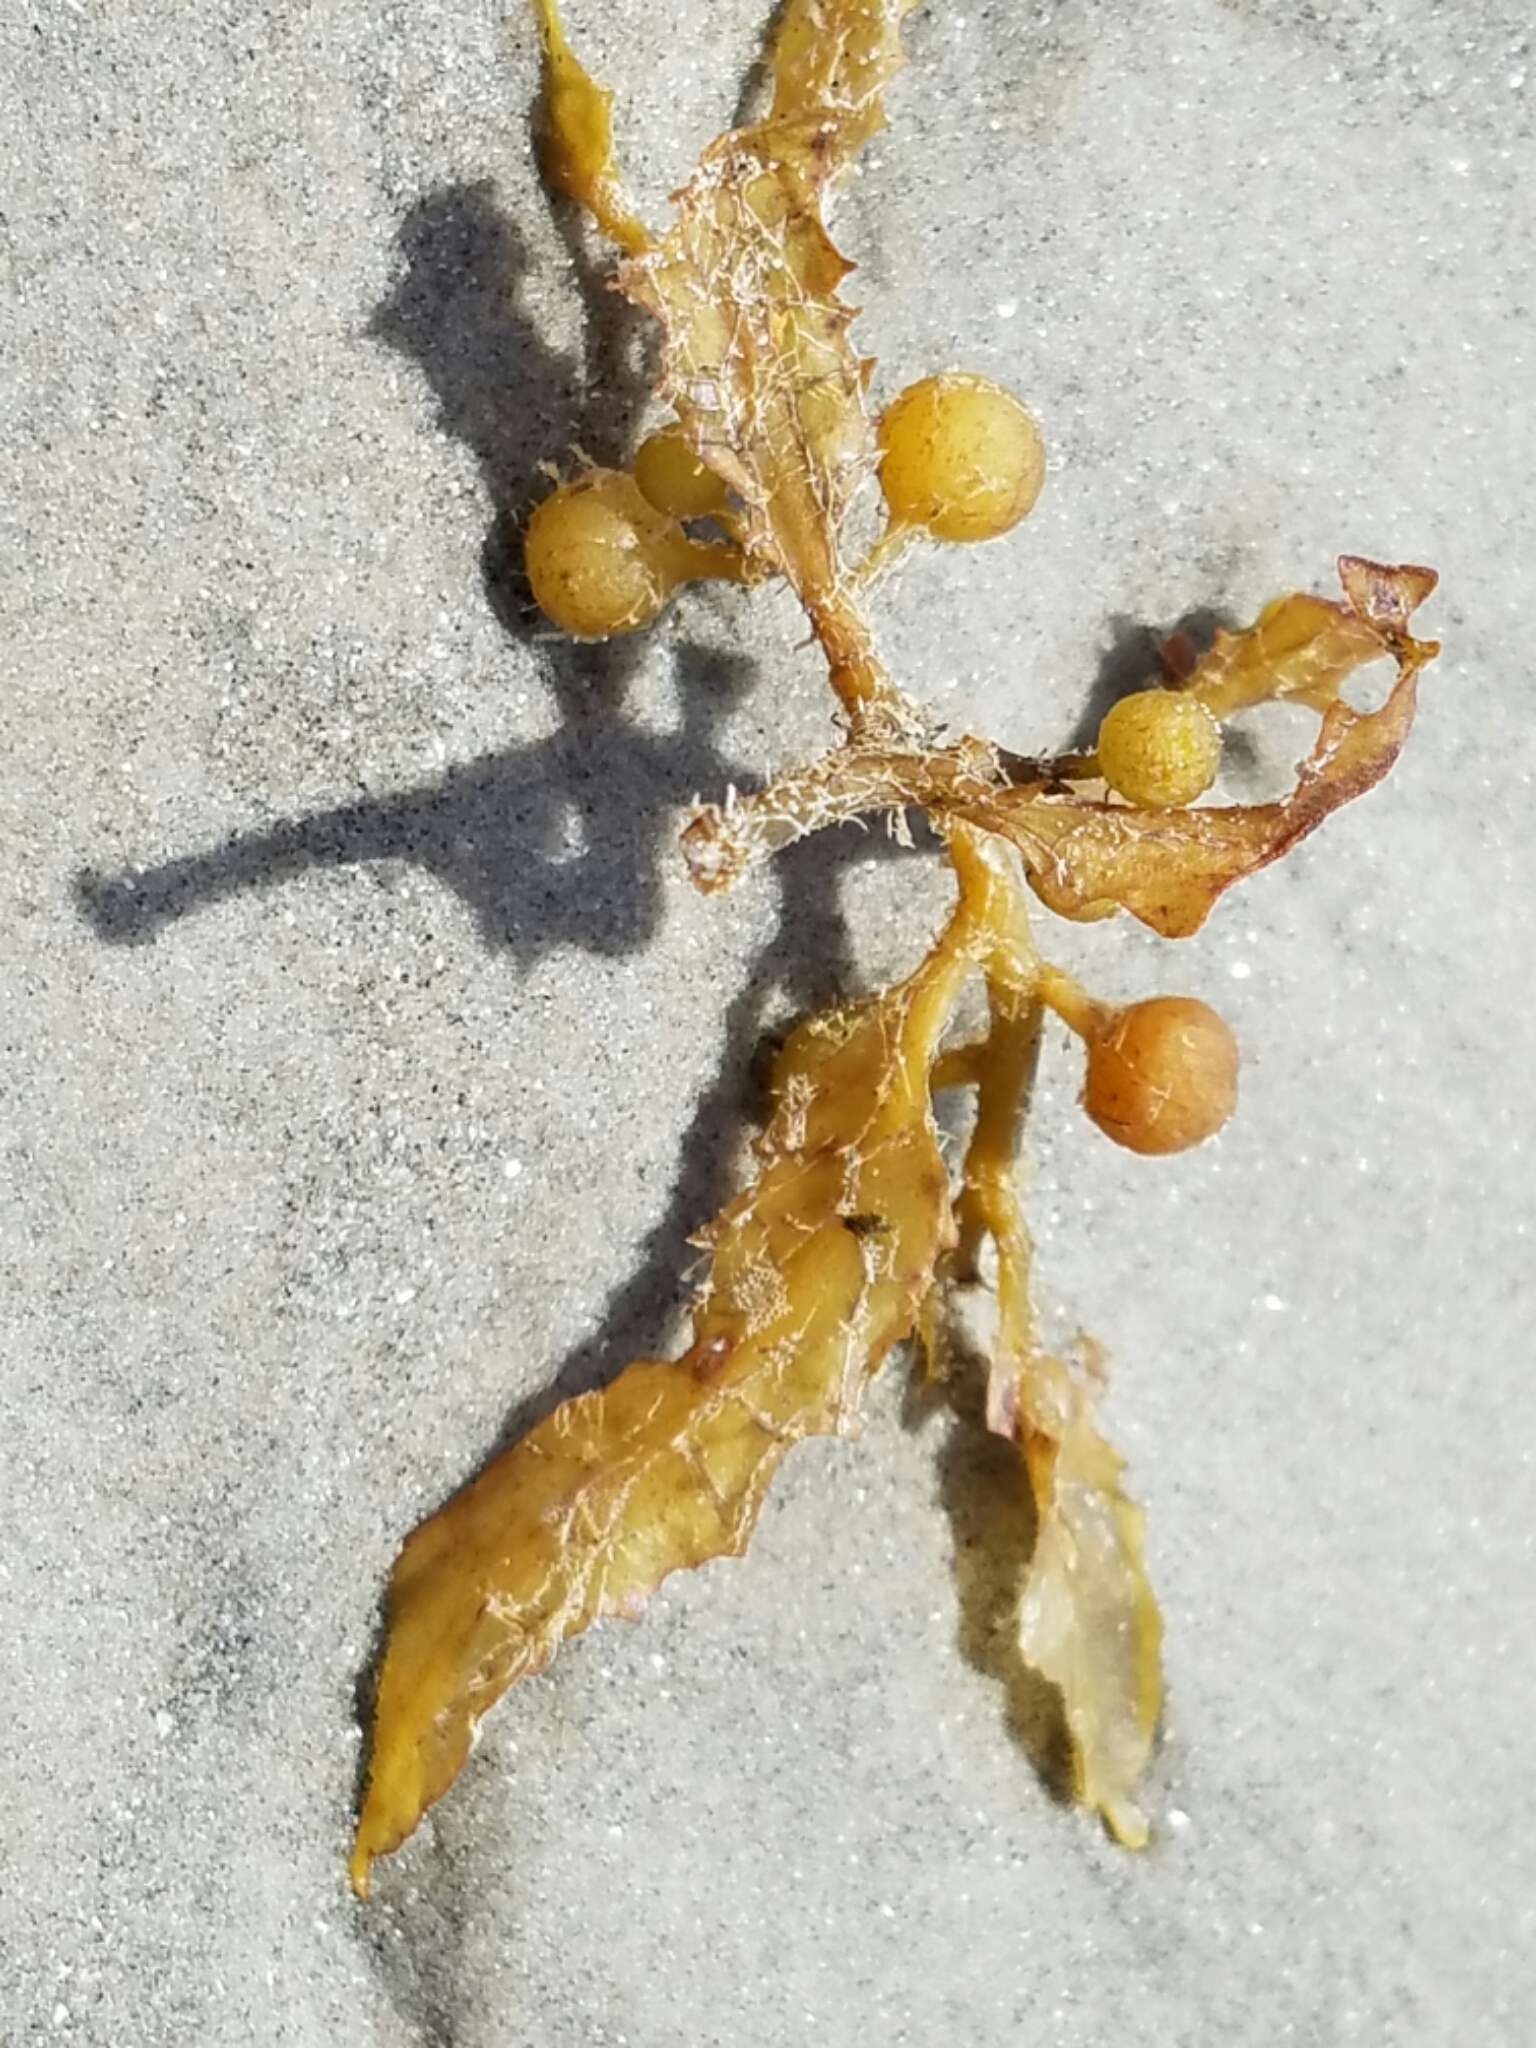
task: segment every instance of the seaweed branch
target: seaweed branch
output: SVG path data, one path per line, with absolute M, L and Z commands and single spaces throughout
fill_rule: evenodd
M 1167 994 L 1119 1008 L 1097 1001 L 1041 952 L 1031 920 L 1038 905 L 1071 920 L 1128 912 L 1167 939 L 1195 933 L 1225 891 L 1290 849 L 1389 772 L 1411 731 L 1419 674 L 1438 649 L 1409 630 L 1434 572 L 1340 556 L 1341 598 L 1285 594 L 1195 662 L 1170 644 L 1161 677 L 1109 708 L 1088 751 L 1040 762 L 980 734 L 947 741 L 877 650 L 868 569 L 920 541 L 973 545 L 1012 530 L 1037 502 L 1047 467 L 1037 423 L 1013 394 L 970 372 L 924 378 L 869 412 L 875 365 L 853 349 L 844 258 L 824 218 L 838 181 L 879 125 L 911 0 L 788 0 L 772 47 L 766 113 L 709 144 L 660 233 L 641 223 L 623 192 L 606 91 L 580 65 L 552 0 L 534 0 L 546 61 L 544 173 L 619 251 L 616 286 L 657 321 L 667 425 L 645 438 L 627 468 L 581 467 L 535 507 L 522 541 L 533 596 L 556 628 L 597 640 L 644 629 L 691 581 L 784 582 L 800 602 L 826 661 L 840 738 L 820 760 L 696 806 L 681 832 L 688 872 L 701 890 L 722 891 L 785 846 L 836 821 L 877 813 L 903 838 L 912 809 L 928 816 L 955 876 L 955 907 L 920 965 L 896 986 L 803 1019 L 779 1056 L 754 1179 L 699 1236 L 711 1259 L 681 1357 L 633 1362 L 610 1385 L 557 1406 L 408 1538 L 394 1568 L 368 1782 L 350 1869 L 358 1892 L 455 1778 L 486 1710 L 597 1619 L 634 1616 L 668 1573 L 744 1549 L 780 1458 L 807 1435 L 853 1433 L 869 1378 L 894 1347 L 915 1336 L 930 1377 L 948 1370 L 941 1334 L 951 1317 L 990 1303 L 982 1409 L 1035 1516 L 1035 1547 L 1019 1573 L 1011 1624 L 1020 1659 L 1060 1696 L 1078 1796 L 1130 1847 L 1149 1837 L 1139 1791 L 1161 1712 L 1160 1619 L 1143 1564 L 1143 1519 L 1096 1417 L 1103 1363 L 1090 1345 L 1063 1358 L 1037 1336 L 1018 1160 L 1044 1016 L 1053 1012 L 1084 1044 L 1083 1110 L 1109 1140 L 1147 1156 L 1177 1152 L 1212 1137 L 1237 1106 L 1238 1048 L 1222 1018 L 1194 998 Z M 1211 803 L 1225 719 L 1267 699 L 1289 699 L 1317 715 L 1318 733 L 1286 797 L 1258 806 Z M 954 1186 L 939 1148 L 931 1096 L 952 1087 L 970 1093 L 974 1121 Z M 1381 657 L 1397 669 L 1383 705 L 1360 712 L 1340 692 L 1355 669 Z M 981 980 L 988 1027 L 969 1044 L 949 1039 L 962 988 Z M 856 501 L 877 481 L 884 528 L 855 558 L 848 532 Z

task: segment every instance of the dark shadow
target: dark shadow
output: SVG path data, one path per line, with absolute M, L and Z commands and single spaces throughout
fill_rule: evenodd
M 773 56 L 782 22 L 789 5 L 789 0 L 775 0 L 761 30 L 756 53 L 744 72 L 732 116 L 732 126 L 738 128 L 762 118 L 768 110 L 770 81 L 772 74 Z
M 535 744 L 486 755 L 422 784 L 233 836 L 219 846 L 146 869 L 105 876 L 86 870 L 75 877 L 76 901 L 102 940 L 116 944 L 144 943 L 185 915 L 235 894 L 267 889 L 319 869 L 402 859 L 424 868 L 455 891 L 474 914 L 484 944 L 528 964 L 556 947 L 570 944 L 601 955 L 636 950 L 655 935 L 662 901 L 659 862 L 676 811 L 695 793 L 751 781 L 742 768 L 718 751 L 714 731 L 750 678 L 750 664 L 735 654 L 689 644 L 676 655 L 682 721 L 662 736 L 635 726 L 623 713 L 621 661 L 606 648 L 582 651 L 596 671 L 578 678 L 567 662 L 556 663 L 552 680 L 566 717 L 559 732 Z
M 436 398 L 441 429 L 474 453 L 494 515 L 486 552 L 488 595 L 497 614 L 517 638 L 548 630 L 519 585 L 516 546 L 503 545 L 547 486 L 546 464 L 570 466 L 577 447 L 602 464 L 624 461 L 654 381 L 650 323 L 611 286 L 611 268 L 591 255 L 578 211 L 563 201 L 552 202 L 585 316 L 581 349 L 568 354 L 548 345 L 525 302 L 531 265 L 527 242 L 497 205 L 491 185 L 483 182 L 446 187 L 416 204 L 399 229 L 400 276 L 368 325 L 371 336 L 417 365 Z M 585 664 L 596 653 L 635 657 L 636 641 L 582 648 L 550 638 L 551 653 L 564 649 Z M 515 590 L 521 602 L 510 607 L 505 600 Z
M 430 1881 L 413 1886 L 407 1896 L 395 1900 L 378 1892 L 352 1919 L 352 1933 L 371 1954 L 386 1994 L 420 2048 L 459 2048 L 468 2037 L 461 2018 L 467 1934 L 478 1900 L 457 1854 L 447 1847 L 432 1815 L 423 1826 L 432 1832 L 434 1849 Z
M 956 1645 L 966 1663 L 1001 1688 L 1006 1729 L 1054 1801 L 1068 1807 L 1074 1800 L 1072 1750 L 1059 1691 L 1027 1663 L 1017 1641 L 1019 1597 L 1037 1537 L 1038 1520 L 1017 1445 L 986 1428 L 984 1405 L 986 1365 L 952 1324 L 944 1333 L 945 1379 L 935 1384 L 914 1383 L 902 1419 L 911 1430 L 926 1427 L 937 1411 L 948 1411 L 949 1425 L 938 1455 L 940 1501 L 950 1524 L 957 1607 Z
M 1120 698 L 1155 684 L 1164 674 L 1163 649 L 1168 642 L 1182 638 L 1196 657 L 1208 650 L 1218 629 L 1235 625 L 1232 615 L 1210 608 L 1197 608 L 1183 615 L 1171 630 L 1160 631 L 1120 613 L 1109 620 L 1110 642 L 1099 663 L 1090 692 L 1063 752 L 1087 752 L 1094 746 L 1103 716 Z
M 681 723 L 659 737 L 625 717 L 624 694 L 644 649 L 636 640 L 578 645 L 548 633 L 522 582 L 513 535 L 542 484 L 540 464 L 578 444 L 596 457 L 617 461 L 626 451 L 649 386 L 632 309 L 606 286 L 568 219 L 571 261 L 588 310 L 588 340 L 581 360 L 549 348 L 522 304 L 528 266 L 527 244 L 482 183 L 445 188 L 415 206 L 400 229 L 401 276 L 371 322 L 370 333 L 419 364 L 436 398 L 443 429 L 474 452 L 493 511 L 481 563 L 488 602 L 512 638 L 540 635 L 562 726 L 545 741 L 480 757 L 429 782 L 234 836 L 222 845 L 138 872 L 76 875 L 76 901 L 103 940 L 138 943 L 204 904 L 323 868 L 399 859 L 426 867 L 472 909 L 485 943 L 526 963 L 563 944 L 607 954 L 641 948 L 656 931 L 660 902 L 658 858 L 674 812 L 693 795 L 750 779 L 715 744 L 717 726 L 749 679 L 749 665 L 737 655 L 688 644 L 677 654 Z

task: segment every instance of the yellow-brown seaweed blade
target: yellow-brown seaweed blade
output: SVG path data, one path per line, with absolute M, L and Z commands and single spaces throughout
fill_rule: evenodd
M 1166 938 L 1196 932 L 1224 890 L 1285 854 L 1341 805 L 1371 790 L 1393 766 L 1408 736 L 1416 710 L 1418 673 L 1439 648 L 1408 636 L 1407 617 L 1434 585 L 1433 572 L 1415 567 L 1388 567 L 1345 556 L 1339 563 L 1348 607 L 1301 595 L 1276 601 L 1244 636 L 1226 636 L 1188 685 L 1224 711 L 1278 696 L 1298 697 L 1323 711 L 1319 736 L 1289 795 L 1271 804 L 1157 810 L 1028 787 L 1006 789 L 956 806 L 958 814 L 1009 839 L 1020 850 L 1039 898 L 1064 917 L 1087 918 L 1121 906 Z M 1364 661 L 1381 655 L 1396 658 L 1398 677 L 1385 702 L 1376 711 L 1357 712 L 1338 695 L 1339 684 Z
M 355 1888 L 365 1894 L 373 1859 L 397 1847 L 459 1772 L 482 1714 L 513 1684 L 543 1668 L 559 1644 L 604 1615 L 633 1616 L 667 1573 L 745 1549 L 767 1484 L 785 1450 L 807 1436 L 852 1430 L 867 1379 L 891 1345 L 909 1334 L 949 1229 L 947 1184 L 928 1108 L 928 1066 L 968 959 L 943 941 L 914 977 L 878 998 L 802 1025 L 779 1056 L 775 1113 L 760 1145 L 761 1175 L 713 1224 L 711 1276 L 696 1309 L 694 1343 L 681 1360 L 636 1362 L 606 1388 L 563 1404 L 410 1536 L 392 1574 L 369 1782 L 350 1867 Z
M 544 121 L 540 152 L 541 167 L 547 184 L 586 209 L 615 243 L 629 255 L 648 247 L 650 235 L 633 213 L 623 192 L 613 152 L 611 120 L 612 91 L 598 84 L 579 61 L 566 38 L 556 0 L 533 0 L 544 54 Z

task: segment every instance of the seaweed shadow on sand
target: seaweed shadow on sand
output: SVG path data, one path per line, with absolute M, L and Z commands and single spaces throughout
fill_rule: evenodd
M 1020 1487 L 1017 1449 L 985 1427 L 978 1374 L 967 1374 L 948 1396 L 955 1420 L 939 1454 L 940 1496 L 951 1530 L 957 1605 L 956 1644 L 966 1663 L 1001 1688 L 1005 1728 L 1053 1800 L 1065 1808 L 1073 1805 L 1073 1763 L 1070 1740 L 1058 1690 L 1027 1664 L 1018 1639 L 1018 1603 L 1036 1541 L 1038 1519 L 1031 1497 Z
M 694 641 L 676 652 L 682 717 L 672 733 L 647 732 L 624 712 L 625 693 L 645 650 L 635 641 L 580 645 L 550 637 L 538 646 L 562 724 L 546 739 L 480 756 L 424 783 L 234 835 L 216 847 L 115 876 L 77 874 L 76 901 L 102 940 L 141 944 L 181 917 L 236 893 L 269 888 L 314 870 L 396 860 L 421 865 L 453 889 L 472 910 L 485 945 L 527 966 L 562 944 L 609 956 L 639 949 L 655 934 L 660 916 L 659 862 L 672 811 L 696 791 L 743 774 L 719 750 L 717 728 L 750 679 L 747 663 Z M 481 560 L 487 600 L 510 637 L 524 644 L 543 632 L 516 567 L 515 529 L 538 491 L 541 452 L 581 441 L 606 454 L 627 442 L 649 385 L 634 348 L 637 316 L 599 282 L 586 258 L 572 258 L 586 296 L 590 336 L 580 358 L 549 347 L 521 303 L 529 266 L 527 245 L 482 183 L 435 191 L 412 209 L 399 230 L 400 278 L 370 322 L 374 338 L 418 364 L 437 400 L 440 425 L 475 454 L 492 514 Z
M 955 1644 L 965 1663 L 1000 1689 L 1005 1730 L 1053 1801 L 1066 1808 L 1075 1804 L 1073 1751 L 1060 1692 L 1026 1660 L 1019 1636 L 1020 1599 L 1038 1536 L 1039 1518 L 1032 1490 L 1019 1485 L 1019 1446 L 987 1426 L 986 1401 L 989 1361 L 967 1328 L 958 1297 L 950 1297 L 935 1332 L 939 1369 L 911 1376 L 902 1406 L 902 1425 L 911 1433 L 925 1432 L 942 1415 L 945 1429 L 937 1451 L 938 1497 L 950 1529 L 956 1607 Z

